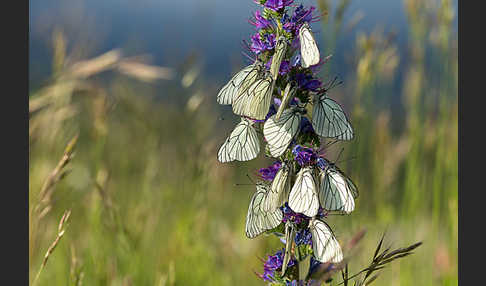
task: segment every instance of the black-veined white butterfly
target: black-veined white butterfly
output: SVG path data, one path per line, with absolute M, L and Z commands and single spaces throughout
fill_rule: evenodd
M 297 133 L 299 129 L 301 119 L 301 115 L 302 111 L 300 107 L 292 107 L 283 111 L 282 116 L 277 120 L 275 115 L 273 115 L 264 123 L 263 132 L 265 138 L 268 143 L 270 154 L 274 157 L 279 157 L 284 153 L 291 141 Z
M 281 63 L 285 55 L 287 48 L 288 44 L 286 38 L 282 36 L 280 36 L 277 41 L 274 54 L 272 60 L 270 70 L 270 72 L 273 78 L 273 80 L 276 80 L 278 76 L 280 68 Z
M 233 101 L 232 108 L 233 106 L 233 112 L 238 115 L 243 116 L 258 120 L 264 120 L 268 112 L 270 107 L 275 83 L 270 73 L 264 70 L 263 65 L 258 61 L 253 69 L 252 69 L 241 83 L 236 96 Z
M 343 259 L 343 254 L 340 246 L 332 231 L 328 225 L 324 222 L 318 219 L 314 218 L 309 222 L 309 227 L 311 232 L 313 245 L 313 254 L 315 259 L 323 263 L 331 262 L 332 263 L 340 263 Z
M 300 50 L 301 54 L 302 66 L 305 68 L 319 63 L 320 58 L 320 54 L 312 32 L 308 24 L 309 23 L 305 23 L 299 28 Z
M 283 276 L 284 275 L 287 268 L 288 262 L 289 262 L 291 258 L 291 254 L 292 246 L 295 234 L 295 224 L 290 221 L 286 221 L 285 226 L 285 251 L 283 260 L 282 265 L 282 270 L 281 275 Z
M 336 212 L 349 214 L 355 209 L 355 200 L 358 196 L 358 190 L 354 184 L 335 164 L 331 163 L 325 159 L 319 158 L 317 161 L 320 171 L 319 176 L 320 183 L 318 195 L 320 204 L 322 208 L 329 212 Z
M 245 231 L 247 238 L 254 238 L 262 233 L 266 231 L 274 228 L 278 226 L 281 222 L 283 214 L 280 208 L 272 212 L 268 212 L 264 210 L 264 206 L 268 195 L 269 186 L 264 183 L 259 182 L 256 186 L 257 190 L 251 199 L 247 215 Z
M 288 104 L 294 96 L 295 93 L 297 89 L 294 87 L 293 87 L 291 83 L 287 83 L 282 100 L 275 117 L 276 120 L 279 120 L 281 115 L 286 108 Z
M 319 202 L 317 194 L 317 185 L 314 177 L 313 166 L 307 166 L 300 169 L 295 182 L 290 192 L 289 196 L 288 205 L 294 212 L 301 213 L 309 217 L 317 215 L 319 207 Z
M 244 118 L 241 118 L 241 122 L 237 124 L 235 128 L 227 138 L 220 148 L 218 152 L 218 160 L 223 163 L 233 161 L 235 160 L 240 161 L 247 161 L 256 158 L 260 151 L 260 143 L 255 129 L 252 122 Z
M 339 104 L 332 99 L 328 97 L 324 94 L 316 94 L 314 98 L 314 104 L 312 116 L 312 125 L 316 133 L 320 136 L 330 138 L 334 138 L 338 140 L 351 140 L 354 135 L 353 129 L 342 108 Z
M 266 203 L 265 208 L 266 211 L 274 211 L 281 206 L 288 200 L 288 196 L 290 191 L 290 185 L 291 173 L 292 165 L 282 161 L 282 164 L 280 168 L 277 172 L 272 182 Z
M 229 105 L 233 103 L 234 98 L 237 94 L 239 88 L 241 84 L 245 78 L 254 68 L 254 64 L 253 64 L 246 67 L 234 75 L 228 83 L 222 87 L 217 96 L 217 103 L 224 105 Z

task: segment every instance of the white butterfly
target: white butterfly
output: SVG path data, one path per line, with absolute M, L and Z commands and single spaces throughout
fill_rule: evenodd
M 331 262 L 332 263 L 340 263 L 343 259 L 343 254 L 341 248 L 332 231 L 326 223 L 318 219 L 314 218 L 309 222 L 309 227 L 311 232 L 313 245 L 313 252 L 315 259 L 323 263 Z
M 233 103 L 234 98 L 237 94 L 239 88 L 241 84 L 247 75 L 254 69 L 255 65 L 253 64 L 246 67 L 234 75 L 228 83 L 222 87 L 217 96 L 217 103 L 224 105 L 229 105 Z
M 282 36 L 280 36 L 277 41 L 274 54 L 272 60 L 270 70 L 270 72 L 273 78 L 273 80 L 276 80 L 278 76 L 280 68 L 281 63 L 285 55 L 287 48 L 288 44 L 286 38 Z
M 223 163 L 233 161 L 235 160 L 240 161 L 247 161 L 256 158 L 260 151 L 260 143 L 255 129 L 252 122 L 244 118 L 241 118 L 241 122 L 237 124 L 235 128 L 220 148 L 218 152 L 218 160 Z
M 289 195 L 289 199 L 288 203 L 290 208 L 295 212 L 302 213 L 307 216 L 312 217 L 317 215 L 319 207 L 319 201 L 317 195 L 317 188 L 313 173 L 313 168 L 310 166 L 301 168 L 297 176 L 296 180 Z
M 257 190 L 251 199 L 247 215 L 245 231 L 247 238 L 254 238 L 264 232 L 268 230 L 272 229 L 276 227 L 280 224 L 283 217 L 283 213 L 279 208 L 272 212 L 268 212 L 264 210 L 264 206 L 266 202 L 269 188 L 266 184 L 262 183 L 258 183 L 256 186 Z
M 353 129 L 346 116 L 341 106 L 336 102 L 324 94 L 319 95 L 315 95 L 312 117 L 312 124 L 315 131 L 319 136 L 330 138 L 335 138 L 339 140 L 351 140 L 354 135 Z
M 272 77 L 271 74 L 263 70 L 264 68 L 261 63 L 257 63 L 255 68 L 251 70 L 242 82 L 234 99 L 232 104 L 234 113 L 241 116 L 245 116 L 254 119 L 261 120 L 265 119 L 270 107 L 275 82 Z
M 308 24 L 309 23 L 305 23 L 299 28 L 300 49 L 302 62 L 302 66 L 305 68 L 319 63 L 320 57 L 319 49 L 318 48 L 311 30 Z
M 358 190 L 352 181 L 335 165 L 322 158 L 318 158 L 318 164 L 320 168 L 320 186 L 318 195 L 321 206 L 326 210 L 331 212 L 334 211 L 349 214 L 355 209 L 355 200 L 358 196 Z
M 301 116 L 299 108 L 293 107 L 295 108 L 290 108 L 283 111 L 282 115 L 277 121 L 276 115 L 272 115 L 264 124 L 263 133 L 266 140 L 268 142 L 270 153 L 274 157 L 279 157 L 284 153 L 291 141 L 297 133 L 300 126 Z
M 285 248 L 285 252 L 282 264 L 282 270 L 281 275 L 284 276 L 288 263 L 289 262 L 291 258 L 291 254 L 292 246 L 295 234 L 295 224 L 289 221 L 286 221 L 285 226 L 285 243 L 286 247 Z
M 268 194 L 268 198 L 265 205 L 265 211 L 274 211 L 281 206 L 287 201 L 290 190 L 291 169 L 291 165 L 288 165 L 283 161 L 281 167 L 277 172 L 274 179 L 271 184 L 269 193 Z
M 297 89 L 290 84 L 292 83 L 288 83 L 286 86 L 282 100 L 275 117 L 276 120 L 279 120 L 281 115 L 286 108 L 288 104 L 294 96 L 295 93 Z

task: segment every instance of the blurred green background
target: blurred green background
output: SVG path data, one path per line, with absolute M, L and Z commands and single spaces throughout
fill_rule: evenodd
M 30 1 L 29 118 L 29 262 L 31 283 L 42 268 L 36 285 L 264 285 L 254 272 L 263 272 L 261 258 L 283 246 L 276 238 L 263 236 L 250 240 L 244 234 L 245 217 L 253 188 L 234 183 L 249 183 L 246 174 L 252 175 L 273 161 L 262 156 L 252 162 L 221 164 L 216 159 L 217 150 L 238 120 L 227 107 L 217 106 L 215 98 L 220 87 L 244 65 L 240 40 L 248 39 L 253 30 L 246 20 L 258 6 L 251 1 L 111 1 L 50 1 L 41 2 Z M 333 160 L 344 146 L 341 167 L 354 181 L 361 192 L 353 215 L 330 217 L 328 221 L 341 243 L 345 243 L 362 228 L 367 232 L 350 264 L 350 272 L 354 273 L 369 263 L 379 239 L 386 229 L 385 244 L 400 247 L 419 241 L 425 242 L 414 254 L 384 269 L 374 285 L 457 285 L 458 106 L 457 1 L 414 0 L 372 1 L 345 0 L 333 1 L 303 1 L 318 7 L 323 16 L 313 27 L 323 55 L 333 54 L 333 58 L 320 70 L 323 81 L 337 75 L 345 82 L 330 93 L 348 112 L 356 134 L 355 140 L 330 148 L 326 155 Z M 57 238 L 59 221 L 66 210 L 71 210 L 69 222 L 45 266 L 41 268 L 45 253 Z M 63 160 L 66 145 L 78 135 L 72 160 Z

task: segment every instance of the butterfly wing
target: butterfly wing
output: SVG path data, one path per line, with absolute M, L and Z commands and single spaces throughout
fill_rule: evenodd
M 248 161 L 256 158 L 260 150 L 260 146 L 258 137 L 256 131 L 253 126 L 251 122 L 243 118 L 242 120 L 235 128 L 220 148 L 218 152 L 218 160 L 223 163 L 233 161 L 235 160 L 240 161 Z
M 319 49 L 318 48 L 311 30 L 310 29 L 309 25 L 306 23 L 301 26 L 299 30 L 300 45 L 300 49 L 302 62 L 302 66 L 305 68 L 319 63 L 320 57 Z
M 253 64 L 246 67 L 234 75 L 228 83 L 222 87 L 217 96 L 217 103 L 224 105 L 229 105 L 233 103 L 233 98 L 237 95 L 238 89 L 243 81 L 250 72 L 255 68 Z
M 315 259 L 323 263 L 331 262 L 334 263 L 340 263 L 343 259 L 343 254 L 341 248 L 332 231 L 326 223 L 318 219 L 312 219 L 309 224 L 310 229 L 312 237 L 313 246 L 313 250 Z
M 301 115 L 293 109 L 286 109 L 282 114 L 282 115 L 277 121 L 276 115 L 272 115 L 264 124 L 263 133 L 265 138 L 269 145 L 270 154 L 275 157 L 279 157 L 284 153 L 291 141 L 293 137 L 297 134 L 300 125 Z
M 302 213 L 307 216 L 312 217 L 317 215 L 319 207 L 319 203 L 316 191 L 316 183 L 314 178 L 312 169 L 309 167 L 305 167 L 300 170 L 298 174 L 295 182 L 289 195 L 289 206 L 293 211 L 298 213 Z
M 282 100 L 277 112 L 276 115 L 275 119 L 278 120 L 280 119 L 281 115 L 286 108 L 288 104 L 294 96 L 295 93 L 297 89 L 292 87 L 292 86 L 289 82 L 286 86 Z
M 339 140 L 351 140 L 354 135 L 353 129 L 342 108 L 338 103 L 323 94 L 324 95 L 316 96 L 312 116 L 312 125 L 316 133 L 320 136 L 330 138 L 335 138 Z
M 248 89 L 248 93 L 249 103 L 246 108 L 242 115 L 244 115 L 257 120 L 263 120 L 265 119 L 270 107 L 272 98 L 275 81 L 274 82 L 272 78 L 270 74 L 262 79 L 257 81 Z
M 286 40 L 285 37 L 281 36 L 278 40 L 275 48 L 275 52 L 272 59 L 270 70 L 273 80 L 276 80 L 278 76 L 280 68 L 281 63 L 285 55 L 286 50 L 288 45 Z
M 258 62 L 254 64 L 252 69 L 248 73 L 242 80 L 237 90 L 236 94 L 233 98 L 232 107 L 234 113 L 240 115 L 244 115 L 245 110 L 247 107 L 251 98 L 249 96 L 248 90 L 256 81 L 260 79 L 261 72 L 263 68 L 261 63 Z
M 290 190 L 290 166 L 283 162 L 281 168 L 277 172 L 275 177 L 271 184 L 269 193 L 268 194 L 268 198 L 265 205 L 265 211 L 274 211 L 278 208 L 283 205 L 286 200 L 288 199 L 288 195 Z
M 282 270 L 281 275 L 284 276 L 289 260 L 290 262 L 291 256 L 292 244 L 294 239 L 295 233 L 295 228 L 294 224 L 289 221 L 287 221 L 285 225 L 285 242 L 286 246 L 285 248 L 285 252 L 282 264 Z
M 257 190 L 251 199 L 247 215 L 245 231 L 247 238 L 254 238 L 267 230 L 273 229 L 280 224 L 283 217 L 283 212 L 279 209 L 273 212 L 266 212 L 263 207 L 266 202 L 268 190 L 268 186 L 264 184 L 257 184 Z
M 355 209 L 355 199 L 358 195 L 357 189 L 353 182 L 339 170 L 329 166 L 325 171 L 321 171 L 320 176 L 320 185 L 319 194 L 318 194 L 320 203 L 323 208 L 328 211 L 334 211 L 349 214 Z

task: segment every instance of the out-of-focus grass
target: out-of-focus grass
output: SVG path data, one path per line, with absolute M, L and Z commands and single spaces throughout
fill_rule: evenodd
M 260 237 L 250 241 L 244 234 L 244 224 L 249 200 L 254 190 L 249 186 L 233 186 L 248 181 L 245 176 L 271 160 L 263 158 L 247 163 L 219 164 L 216 159 L 217 149 L 233 126 L 232 117 L 219 121 L 215 101 L 216 88 L 194 81 L 198 68 L 184 70 L 182 84 L 156 86 L 144 82 L 174 76 L 168 70 L 143 64 L 113 51 L 93 60 L 76 64 L 69 61 L 63 36 L 58 32 L 54 38 L 53 77 L 43 89 L 32 91 L 30 97 L 30 149 L 29 184 L 30 233 L 29 256 L 31 282 L 37 273 L 48 249 L 57 233 L 59 219 L 67 208 L 71 210 L 70 223 L 39 277 L 38 285 L 259 285 L 263 283 L 252 273 L 263 271 L 259 258 L 284 246 L 275 238 Z M 409 58 L 399 55 L 394 42 L 381 31 L 358 37 L 354 71 L 343 85 L 329 94 L 338 99 L 349 113 L 357 135 L 354 141 L 340 145 L 345 147 L 340 164 L 361 190 L 353 215 L 329 217 L 329 222 L 342 243 L 363 227 L 368 231 L 361 244 L 361 252 L 350 261 L 350 274 L 368 263 L 383 232 L 387 230 L 386 242 L 396 246 L 407 245 L 420 240 L 425 243 L 412 255 L 384 270 L 374 285 L 457 285 L 457 36 L 451 32 L 451 3 L 407 0 L 405 4 L 410 22 Z M 79 135 L 73 157 L 67 168 L 71 170 L 54 185 L 49 201 L 39 203 L 40 192 L 46 179 L 59 162 L 69 141 Z M 392 108 L 390 91 L 398 65 L 404 65 L 405 75 L 402 80 L 401 109 Z M 327 150 L 331 159 L 338 155 L 339 146 Z M 33 210 L 40 204 L 48 209 L 41 216 Z M 115 75 L 101 78 L 102 70 Z

